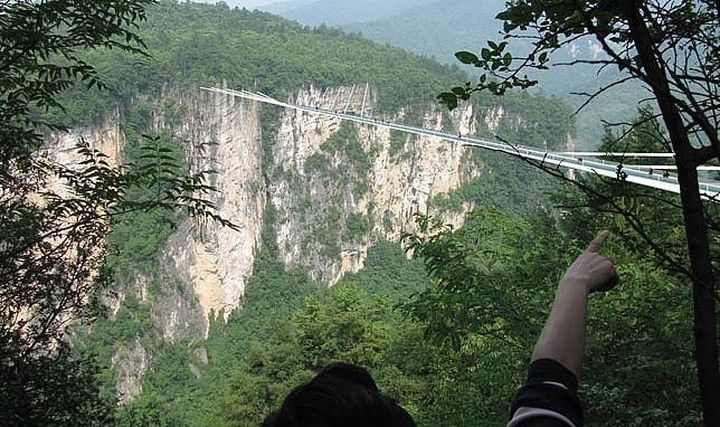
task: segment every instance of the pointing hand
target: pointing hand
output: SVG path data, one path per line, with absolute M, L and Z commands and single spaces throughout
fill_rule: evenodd
M 606 230 L 599 233 L 595 239 L 591 242 L 584 251 L 573 263 L 567 270 L 564 275 L 562 281 L 567 282 L 571 282 L 576 286 L 584 286 L 588 293 L 599 291 L 606 291 L 611 289 L 617 284 L 618 278 L 613 265 L 611 261 L 603 256 L 599 253 L 609 234 L 610 233 Z

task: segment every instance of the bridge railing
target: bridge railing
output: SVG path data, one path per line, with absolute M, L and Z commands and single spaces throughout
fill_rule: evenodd
M 679 184 L 676 176 L 672 175 L 663 176 L 650 170 L 644 170 L 636 169 L 631 166 L 607 161 L 596 157 L 586 158 L 575 157 L 571 155 L 539 150 L 523 146 L 515 146 L 500 142 L 489 141 L 468 135 L 454 135 L 434 130 L 399 124 L 380 119 L 360 115 L 340 110 L 335 111 L 312 106 L 305 106 L 287 103 L 277 100 L 261 93 L 215 88 L 200 88 L 208 91 L 246 98 L 256 101 L 315 114 L 323 114 L 373 126 L 383 127 L 414 134 L 435 137 L 462 145 L 502 152 L 576 170 L 594 173 L 604 176 L 627 180 L 634 183 L 673 192 L 679 193 Z M 698 180 L 700 193 L 714 201 L 719 201 L 720 191 L 720 182 L 707 180 Z

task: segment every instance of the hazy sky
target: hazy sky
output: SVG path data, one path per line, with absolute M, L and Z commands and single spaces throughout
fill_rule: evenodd
M 231 2 L 239 6 L 250 7 L 255 7 L 273 3 L 277 3 L 281 0 L 235 0 Z

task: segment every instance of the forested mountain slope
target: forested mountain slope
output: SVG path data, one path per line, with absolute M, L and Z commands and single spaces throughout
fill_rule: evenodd
M 451 115 L 435 106 L 435 93 L 465 76 L 456 69 L 331 29 L 311 30 L 268 14 L 215 6 L 161 2 L 139 30 L 148 47 L 149 56 L 128 57 L 111 50 L 90 55 L 86 59 L 97 66 L 109 90 L 94 95 L 78 89 L 65 96 L 66 111 L 55 113 L 87 138 L 112 138 L 110 145 L 130 161 L 143 164 L 142 134 L 157 135 L 163 149 L 194 171 L 213 168 L 218 212 L 238 225 L 238 230 L 187 220 L 183 216 L 139 212 L 118 223 L 109 241 L 115 291 L 106 301 L 109 315 L 91 327 L 86 345 L 110 366 L 102 375 L 109 399 L 116 395 L 124 404 L 138 397 L 140 407 L 167 394 L 189 392 L 185 387 L 197 388 L 197 369 L 231 370 L 247 357 L 251 338 L 269 334 L 268 325 L 298 308 L 307 292 L 322 289 L 373 261 L 377 272 L 387 269 L 384 261 L 398 263 L 397 243 L 402 232 L 413 229 L 415 213 L 434 213 L 459 226 L 470 207 L 493 203 L 509 210 L 535 204 L 542 196 L 526 188 L 542 188 L 543 178 L 505 159 L 448 146 L 444 143 L 260 106 L 198 91 L 198 85 L 256 89 L 272 95 L 337 109 L 349 105 L 357 111 L 365 94 L 367 109 L 378 117 L 440 129 L 485 135 L 496 132 L 540 146 L 563 146 L 573 133 L 568 109 L 561 102 L 517 94 L 504 99 L 482 99 Z M 414 271 L 385 282 L 364 278 L 374 292 L 397 297 L 424 286 L 416 265 Z M 143 379 L 146 372 L 163 372 L 171 366 L 189 376 L 160 385 Z M 242 334 L 231 342 L 213 340 L 214 334 Z M 209 382 L 203 392 L 208 396 L 220 390 Z M 379 244 L 386 255 L 375 256 Z
M 421 425 L 504 425 L 509 398 L 521 382 L 525 362 L 553 294 L 554 281 L 592 226 L 611 220 L 581 212 L 572 215 L 550 211 L 546 191 L 560 187 L 518 161 L 425 139 L 291 111 L 283 111 L 198 90 L 200 85 L 251 89 L 331 109 L 361 107 L 361 94 L 368 87 L 366 109 L 380 118 L 465 134 L 496 135 L 537 147 L 561 148 L 574 136 L 569 108 L 560 101 L 515 92 L 503 98 L 479 97 L 450 114 L 436 106 L 435 94 L 468 77 L 460 70 L 329 28 L 310 29 L 269 14 L 223 7 L 164 1 L 157 5 L 139 31 L 147 44 L 149 56 L 128 57 L 111 50 L 89 56 L 111 89 L 97 96 L 78 90 L 67 94 L 64 120 L 82 130 L 111 128 L 119 132 L 106 132 L 126 159 L 145 167 L 142 133 L 157 136 L 162 155 L 176 158 L 188 171 L 213 170 L 217 212 L 237 225 L 236 230 L 188 218 L 183 214 L 136 212 L 116 224 L 109 242 L 112 291 L 100 296 L 107 309 L 89 329 L 76 328 L 75 349 L 82 354 L 95 354 L 104 368 L 97 376 L 109 405 L 120 402 L 114 421 L 120 425 L 257 425 L 291 389 L 330 362 L 342 359 L 370 368 L 382 389 L 408 409 Z M 608 303 L 592 310 L 596 327 L 588 340 L 591 364 L 583 394 L 594 402 L 588 421 L 600 425 L 612 415 L 620 426 L 670 420 L 692 424 L 692 369 L 683 363 L 690 349 L 683 327 L 688 314 L 686 289 L 677 286 L 674 278 L 629 248 L 619 244 L 612 250 L 624 265 L 629 290 L 608 298 Z M 429 270 L 422 259 L 408 259 L 399 244 L 401 236 L 422 230 L 422 214 L 430 214 L 453 227 L 427 229 L 449 248 L 448 270 Z M 676 393 L 672 398 L 655 392 L 661 381 Z M 453 271 L 464 272 L 460 281 L 447 284 Z M 574 205 L 574 195 L 567 194 L 558 203 Z M 657 311 L 654 302 L 664 302 L 665 311 Z M 630 375 L 620 367 L 638 369 Z
M 375 41 L 388 43 L 416 53 L 435 58 L 441 62 L 458 63 L 454 56 L 455 52 L 464 50 L 476 52 L 486 45 L 487 40 L 498 40 L 501 22 L 493 19 L 505 3 L 499 0 L 477 2 L 466 0 L 443 0 L 420 6 L 386 18 L 379 18 L 375 21 L 346 24 L 341 26 L 345 31 L 358 32 Z M 600 97 L 583 111 L 577 118 L 579 144 L 588 149 L 598 145 L 603 134 L 602 119 L 610 122 L 629 121 L 635 114 L 639 106 L 638 102 L 646 97 L 646 93 L 636 84 L 625 84 Z M 597 66 L 577 64 L 572 66 L 552 67 L 550 71 L 536 73 L 533 77 L 539 80 L 538 90 L 559 97 L 578 108 L 586 98 L 573 93 L 590 93 L 618 79 L 618 70 L 606 69 L 597 74 Z M 555 56 L 556 63 L 570 62 L 579 59 L 595 59 L 602 54 L 598 45 L 574 44 L 571 49 L 566 49 Z M 528 49 L 526 40 L 512 43 L 515 52 L 523 53 Z

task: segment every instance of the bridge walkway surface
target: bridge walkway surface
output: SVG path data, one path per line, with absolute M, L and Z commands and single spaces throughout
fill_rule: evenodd
M 299 105 L 283 102 L 258 92 L 240 91 L 223 88 L 208 88 L 202 87 L 201 90 L 228 95 L 313 114 L 318 114 L 335 117 L 349 121 L 411 134 L 436 138 L 460 145 L 505 153 L 522 158 L 536 161 L 548 165 L 595 174 L 600 176 L 618 179 L 648 187 L 676 193 L 680 193 L 679 184 L 675 175 L 655 172 L 661 170 L 674 169 L 674 166 L 664 165 L 630 165 L 604 160 L 597 157 L 612 155 L 631 157 L 672 157 L 673 153 L 607 153 L 585 152 L 580 153 L 544 151 L 529 147 L 485 140 L 471 135 L 450 134 L 439 131 L 395 123 L 385 120 L 346 112 L 323 109 L 316 106 Z M 720 201 L 720 181 L 701 179 L 699 185 L 701 195 L 713 201 Z M 701 170 L 720 170 L 713 166 L 697 168 Z

